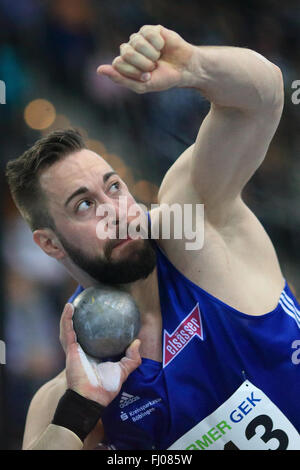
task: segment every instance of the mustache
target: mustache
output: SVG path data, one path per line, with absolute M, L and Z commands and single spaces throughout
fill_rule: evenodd
M 107 259 L 110 259 L 111 254 L 114 248 L 122 242 L 128 238 L 133 239 L 129 234 L 129 229 L 128 231 L 129 224 L 127 224 L 125 235 L 125 239 L 123 232 L 122 234 L 122 238 L 120 238 L 120 230 L 119 225 L 116 225 L 116 238 L 114 239 L 108 239 L 104 249 L 104 254 Z M 135 232 L 139 234 L 139 237 L 135 239 L 147 239 L 151 238 L 151 228 L 149 224 L 146 226 L 139 224 L 135 227 Z

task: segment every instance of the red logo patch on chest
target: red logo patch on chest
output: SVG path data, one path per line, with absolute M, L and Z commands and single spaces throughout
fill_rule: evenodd
M 165 329 L 164 332 L 163 365 L 163 367 L 167 366 L 184 348 L 191 340 L 193 338 L 197 336 L 203 341 L 203 333 L 201 317 L 200 310 L 198 302 L 193 309 L 172 333 L 170 335 Z

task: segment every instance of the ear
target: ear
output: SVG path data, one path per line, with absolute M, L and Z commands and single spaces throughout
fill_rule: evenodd
M 57 238 L 54 232 L 50 229 L 38 229 L 33 232 L 33 240 L 47 255 L 52 257 L 58 260 L 60 260 L 66 256 L 66 254 L 61 244 Z

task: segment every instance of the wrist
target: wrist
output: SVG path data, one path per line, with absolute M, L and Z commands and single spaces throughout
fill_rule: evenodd
M 91 402 L 93 402 L 104 408 L 109 405 L 110 401 L 111 403 L 111 398 L 108 397 L 105 393 L 101 394 L 100 403 L 99 400 L 99 387 L 98 385 L 98 390 L 95 390 L 95 386 L 90 386 L 87 384 L 84 386 L 76 386 L 72 384 L 68 385 L 67 386 L 67 390 L 71 389 L 72 391 L 81 397 Z
M 63 427 L 68 429 L 78 436 L 81 441 L 83 441 L 95 426 L 103 414 L 105 409 L 105 407 L 94 401 L 86 398 L 79 394 L 75 390 L 67 389 L 65 393 L 61 398 L 56 409 L 52 423 L 52 424 Z
M 203 59 L 202 48 L 189 44 L 188 43 L 189 48 L 188 55 L 188 59 L 185 65 L 182 70 L 182 74 L 180 82 L 179 87 L 186 88 L 201 88 L 201 84 L 203 81 L 204 72 L 202 67 Z

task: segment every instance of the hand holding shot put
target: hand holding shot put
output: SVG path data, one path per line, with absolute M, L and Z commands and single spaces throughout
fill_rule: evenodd
M 139 352 L 140 341 L 136 338 L 129 346 L 124 357 L 119 362 L 101 362 L 85 353 L 77 341 L 72 319 L 75 310 L 71 303 L 67 303 L 62 314 L 60 324 L 60 340 L 66 356 L 66 368 L 58 377 L 40 389 L 32 403 L 31 408 L 40 407 L 40 400 L 48 399 L 48 411 L 40 414 L 39 419 L 26 423 L 31 429 L 31 435 L 26 445 L 27 449 L 34 450 L 81 449 L 83 445 L 90 449 L 95 447 L 99 442 L 99 437 L 102 433 L 101 416 L 106 407 L 118 394 L 122 385 L 126 380 L 129 374 L 135 370 L 141 363 L 141 358 Z M 54 388 L 56 394 L 50 395 Z
M 67 302 L 62 315 L 60 325 L 60 340 L 66 355 L 66 372 L 67 388 L 73 390 L 82 396 L 98 403 L 103 406 L 107 406 L 117 395 L 122 385 L 125 381 L 130 373 L 140 365 L 141 361 L 139 350 L 140 342 L 137 338 L 126 350 L 126 355 L 119 362 L 101 362 L 85 353 L 77 341 L 72 319 L 74 311 L 73 305 Z

